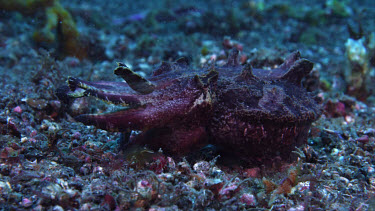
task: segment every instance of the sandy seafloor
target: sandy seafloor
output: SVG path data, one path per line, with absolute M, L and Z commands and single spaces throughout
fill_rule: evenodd
M 136 3 L 118 0 L 107 1 L 91 0 L 70 1 L 60 0 L 61 6 L 67 10 L 75 22 L 80 38 L 90 43 L 90 49 L 87 57 L 81 60 L 64 54 L 60 30 L 50 31 L 57 36 L 51 44 L 38 43 L 33 37 L 34 32 L 42 28 L 46 21 L 45 8 L 19 12 L 8 9 L 0 11 L 0 210 L 249 210 L 375 210 L 375 96 L 375 2 L 371 0 L 327 0 L 305 1 L 292 0 L 274 1 L 262 0 L 238 1 L 213 0 L 205 1 L 140 1 Z M 136 71 L 147 76 L 163 61 L 173 61 L 181 57 L 189 58 L 193 67 L 198 68 L 216 58 L 216 62 L 223 64 L 231 47 L 242 48 L 241 58 L 259 67 L 278 66 L 288 53 L 299 49 L 301 56 L 315 62 L 314 70 L 304 83 L 306 87 L 322 98 L 324 111 L 320 119 L 312 124 L 307 144 L 299 149 L 299 165 L 295 162 L 289 165 L 275 162 L 272 166 L 242 166 L 234 162 L 223 164 L 211 157 L 204 160 L 199 157 L 191 161 L 140 148 L 120 153 L 118 145 L 121 133 L 105 131 L 74 121 L 73 117 L 78 114 L 104 111 L 107 105 L 92 99 L 79 99 L 67 104 L 56 97 L 55 90 L 64 84 L 69 75 L 92 81 L 122 81 L 112 73 L 118 62 L 123 62 Z M 286 185 L 285 180 L 293 180 L 292 184 Z

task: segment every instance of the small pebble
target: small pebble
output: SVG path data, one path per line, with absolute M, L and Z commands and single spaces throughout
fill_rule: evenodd
M 55 206 L 54 206 L 52 210 L 55 211 L 64 211 L 64 210 L 61 206 L 57 205 Z
M 249 206 L 256 206 L 257 202 L 255 196 L 252 194 L 248 193 L 245 193 L 240 197 L 240 201 L 245 204 Z
M 30 199 L 26 198 L 23 198 L 21 204 L 22 202 L 22 206 L 26 208 L 30 207 L 30 205 L 31 207 L 33 203 Z
M 22 108 L 20 106 L 16 106 L 13 110 L 13 112 L 21 114 L 22 112 Z

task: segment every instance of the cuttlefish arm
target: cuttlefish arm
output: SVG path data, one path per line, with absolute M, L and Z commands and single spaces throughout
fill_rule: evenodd
M 101 114 L 85 114 L 75 117 L 76 120 L 83 123 L 87 125 L 93 125 L 99 128 L 109 131 L 143 130 L 151 128 L 160 127 L 167 124 L 177 116 L 183 114 L 187 112 L 189 107 L 190 101 L 189 99 L 182 99 L 178 100 L 172 100 L 161 102 L 157 104 L 153 104 L 142 106 L 135 108 L 125 109 L 113 112 Z
M 141 103 L 136 93 L 131 94 L 131 90 L 128 85 L 124 82 L 89 82 L 72 77 L 69 77 L 68 81 L 68 85 L 70 90 L 67 94 L 69 97 L 76 98 L 91 96 L 95 97 L 99 99 L 116 105 L 120 105 L 130 107 L 135 107 L 140 105 Z
M 121 110 L 100 114 L 85 114 L 75 117 L 76 120 L 88 125 L 93 125 L 109 131 L 142 130 L 146 130 L 150 128 L 160 127 L 187 116 L 189 112 L 192 112 L 197 105 L 197 99 L 201 104 L 205 99 L 199 99 L 204 91 L 202 87 L 202 81 L 198 76 L 184 81 L 175 80 L 172 84 L 161 80 L 151 82 L 135 73 L 120 62 L 114 73 L 122 78 L 127 82 L 89 82 L 79 79 L 71 77 L 68 80 L 69 91 L 67 95 L 74 98 L 93 96 L 109 103 L 118 104 L 124 106 Z M 217 78 L 217 74 L 208 75 L 207 77 Z

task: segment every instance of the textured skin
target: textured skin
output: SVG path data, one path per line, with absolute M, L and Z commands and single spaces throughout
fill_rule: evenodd
M 221 67 L 211 67 L 200 70 L 192 70 L 183 58 L 174 63 L 164 63 L 154 71 L 154 75 L 149 78 L 147 83 L 152 84 L 153 92 L 146 94 L 141 94 L 142 90 L 133 91 L 125 82 L 87 82 L 74 78 L 68 79 L 70 90 L 67 94 L 74 97 L 93 96 L 117 104 L 127 105 L 125 110 L 104 114 L 87 114 L 76 117 L 78 121 L 110 131 L 124 131 L 137 130 L 142 132 L 133 139 L 132 143 L 144 144 L 155 150 L 162 148 L 165 153 L 175 155 L 185 155 L 192 150 L 200 148 L 210 143 L 222 148 L 224 152 L 238 156 L 243 159 L 254 160 L 272 159 L 276 156 L 288 158 L 292 150 L 306 142 L 308 133 L 311 123 L 321 116 L 321 106 L 316 102 L 312 93 L 308 93 L 301 85 L 301 79 L 312 71 L 313 64 L 307 60 L 301 59 L 298 51 L 290 55 L 280 67 L 272 70 L 253 69 L 250 65 L 238 65 L 238 51 L 234 50 L 229 57 L 227 64 Z M 132 72 L 122 72 L 115 70 L 115 74 L 133 74 L 132 78 L 136 78 Z M 130 84 L 138 83 L 124 78 Z M 120 71 L 129 71 L 125 65 L 121 64 L 125 69 Z M 145 79 L 141 78 L 139 83 L 145 83 Z

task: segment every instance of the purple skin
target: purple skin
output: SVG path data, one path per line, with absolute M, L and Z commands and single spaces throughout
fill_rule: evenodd
M 226 65 L 198 70 L 191 69 L 183 58 L 173 63 L 163 63 L 147 81 L 135 82 L 125 78 L 128 83 L 122 82 L 87 82 L 74 78 L 69 79 L 70 90 L 67 94 L 74 97 L 93 96 L 117 104 L 127 104 L 127 108 L 119 111 L 103 114 L 83 114 L 75 119 L 87 125 L 94 125 L 99 128 L 110 131 L 127 131 L 136 130 L 142 132 L 133 138 L 132 143 L 145 145 L 154 150 L 161 148 L 166 154 L 182 156 L 209 143 L 221 147 L 227 153 L 238 156 L 242 159 L 250 161 L 257 161 L 267 159 L 272 159 L 277 156 L 287 159 L 292 150 L 306 142 L 308 133 L 312 122 L 318 119 L 321 114 L 321 107 L 317 102 L 314 95 L 306 91 L 301 85 L 302 78 L 309 74 L 313 67 L 312 63 L 305 59 L 301 59 L 298 51 L 290 55 L 279 68 L 270 70 L 254 69 L 249 65 L 242 66 L 238 62 L 238 50 L 233 50 Z M 141 88 L 134 88 L 134 85 L 143 85 L 147 82 L 148 91 Z

